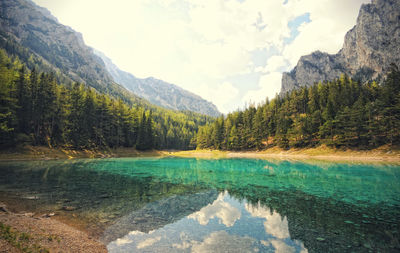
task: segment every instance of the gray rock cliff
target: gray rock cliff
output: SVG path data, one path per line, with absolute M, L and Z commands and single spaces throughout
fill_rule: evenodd
M 333 55 L 324 53 L 318 51 L 306 56 L 302 56 L 294 69 L 290 72 L 283 73 L 282 80 L 281 95 L 293 89 L 304 86 L 308 86 L 320 81 L 331 80 L 340 77 L 341 74 L 346 74 L 363 82 L 373 80 L 380 80 L 385 74 L 390 64 L 394 63 L 400 67 L 400 0 L 374 0 L 369 4 L 363 4 L 360 9 L 356 24 L 345 36 L 343 47 L 338 53 Z

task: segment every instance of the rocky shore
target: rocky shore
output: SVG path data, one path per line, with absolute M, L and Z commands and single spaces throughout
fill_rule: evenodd
M 85 232 L 72 227 L 55 219 L 53 213 L 45 214 L 38 214 L 22 212 L 16 213 L 9 211 L 5 204 L 0 203 L 0 252 L 97 252 L 107 252 L 106 246 L 96 239 L 90 236 Z

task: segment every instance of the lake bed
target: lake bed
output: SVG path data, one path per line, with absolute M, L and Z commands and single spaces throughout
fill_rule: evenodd
M 67 219 L 76 223 L 81 228 L 98 237 L 108 248 L 109 252 L 192 252 L 217 251 L 246 252 L 319 252 L 329 249 L 336 252 L 399 251 L 400 195 L 400 167 L 396 165 L 377 165 L 323 162 L 307 163 L 290 161 L 247 159 L 208 159 L 157 157 L 149 158 L 84 159 L 49 161 L 0 161 L 0 197 L 7 202 L 19 204 L 23 210 L 39 213 L 55 212 L 60 220 Z

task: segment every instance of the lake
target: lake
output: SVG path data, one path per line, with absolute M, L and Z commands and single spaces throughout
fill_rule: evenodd
M 208 159 L 158 157 L 154 158 L 125 158 L 36 161 L 0 161 L 0 199 L 23 210 L 39 213 L 56 212 L 56 219 L 67 220 L 97 236 L 105 243 L 110 252 L 325 252 L 395 252 L 400 250 L 400 166 L 385 164 L 378 165 L 324 162 L 308 162 L 247 159 Z

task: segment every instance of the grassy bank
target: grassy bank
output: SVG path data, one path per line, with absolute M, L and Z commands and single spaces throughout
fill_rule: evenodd
M 379 148 L 371 150 L 336 149 L 325 146 L 321 146 L 313 148 L 295 149 L 286 150 L 276 147 L 261 151 L 236 151 L 238 152 L 230 151 L 208 150 L 179 151 L 170 153 L 171 156 L 186 157 L 209 158 L 254 158 L 265 159 L 269 158 L 282 159 L 292 159 L 296 160 L 313 159 L 320 160 L 343 161 L 372 162 L 383 162 L 400 163 L 400 148 L 392 149 L 387 146 L 383 146 Z

